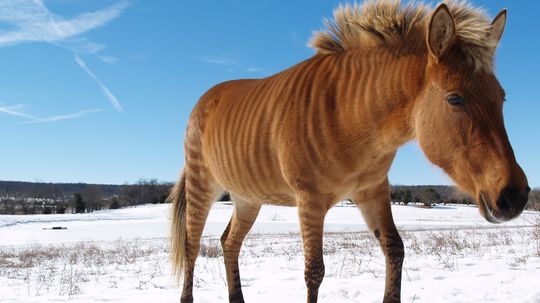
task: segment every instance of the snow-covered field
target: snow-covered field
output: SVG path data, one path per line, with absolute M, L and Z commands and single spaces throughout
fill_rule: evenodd
M 169 205 L 149 205 L 141 207 L 71 215 L 0 216 L 0 302 L 179 302 L 180 291 L 171 280 L 167 238 Z M 518 219 L 499 225 L 488 224 L 474 207 L 443 206 L 428 209 L 411 206 L 393 206 L 394 217 L 403 237 L 406 248 L 402 290 L 402 302 L 515 302 L 540 303 L 540 215 L 531 212 L 525 213 Z M 265 206 L 243 247 L 240 263 L 244 295 L 247 302 L 305 302 L 302 249 L 295 208 Z M 373 236 L 369 233 L 358 211 L 352 207 L 335 207 L 328 214 L 325 225 L 325 254 L 326 274 L 319 293 L 320 302 L 381 302 L 384 288 L 384 259 Z M 197 265 L 194 294 L 196 302 L 227 302 L 227 293 L 219 238 L 232 213 L 231 205 L 215 204 L 209 217 Z M 64 230 L 43 229 L 54 226 L 68 227 Z

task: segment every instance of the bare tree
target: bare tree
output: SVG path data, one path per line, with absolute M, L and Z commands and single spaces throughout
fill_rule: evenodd
M 0 214 L 15 214 L 16 208 L 16 201 L 19 195 L 17 192 L 15 192 L 11 186 L 6 186 L 0 193 L 0 203 L 1 207 L 0 210 Z
M 529 201 L 527 207 L 529 209 L 540 211 L 540 190 L 539 188 L 535 188 L 537 189 L 532 190 L 529 195 Z
M 86 210 L 90 212 L 102 209 L 104 204 L 103 198 L 103 194 L 99 186 L 94 185 L 90 185 L 85 188 L 81 193 L 81 195 L 84 201 L 86 206 Z
M 137 204 L 137 201 L 141 200 L 140 199 L 140 191 L 138 187 L 138 186 L 126 184 L 122 186 L 120 196 L 120 204 L 123 206 L 133 206 Z
M 437 203 L 441 201 L 441 199 L 440 194 L 434 189 L 435 188 L 429 187 L 422 192 L 419 198 L 420 198 L 421 202 L 426 206 L 430 206 L 434 203 Z

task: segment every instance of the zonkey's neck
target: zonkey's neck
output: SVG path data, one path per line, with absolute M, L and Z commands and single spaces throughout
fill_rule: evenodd
M 343 100 L 339 119 L 348 124 L 348 128 L 352 130 L 351 136 L 357 136 L 353 140 L 362 141 L 366 138 L 375 139 L 384 148 L 394 150 L 415 137 L 413 118 L 414 101 L 418 95 L 423 84 L 426 64 L 422 56 L 410 54 L 406 55 L 397 55 L 386 50 L 376 49 L 359 50 L 342 55 L 339 59 L 341 67 L 338 83 L 346 83 L 339 85 L 337 94 L 339 99 Z

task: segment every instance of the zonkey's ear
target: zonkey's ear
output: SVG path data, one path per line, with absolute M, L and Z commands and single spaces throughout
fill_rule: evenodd
M 504 31 L 505 26 L 507 17 L 507 10 L 503 9 L 494 19 L 492 23 L 492 28 L 489 37 L 491 39 L 494 41 L 496 45 L 498 45 Z
M 427 37 L 427 42 L 430 53 L 434 56 L 438 63 L 441 58 L 451 47 L 454 42 L 456 30 L 454 20 L 446 4 L 442 3 L 437 6 L 430 19 Z

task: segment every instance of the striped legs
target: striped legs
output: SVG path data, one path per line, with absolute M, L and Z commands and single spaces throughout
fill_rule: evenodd
M 403 243 L 394 223 L 391 211 L 389 196 L 389 188 L 387 181 L 379 187 L 364 191 L 359 193 L 352 198 L 360 209 L 365 220 L 368 226 L 380 243 L 386 259 L 386 279 L 385 286 L 384 303 L 393 303 L 400 302 L 402 267 L 404 256 L 404 248 Z
M 322 247 L 324 220 L 327 210 L 323 205 L 326 205 L 327 201 L 320 203 L 316 200 L 312 199 L 307 199 L 303 201 L 298 201 L 298 208 L 303 245 L 305 262 L 305 281 L 307 289 L 307 303 L 317 303 L 318 291 L 324 277 L 325 271 Z
M 186 259 L 184 265 L 184 278 L 183 289 L 181 297 L 181 303 L 193 303 L 193 297 L 192 292 L 193 288 L 193 281 L 195 262 L 200 250 L 200 241 L 206 220 L 213 202 L 216 199 L 219 192 L 210 182 L 206 181 L 203 177 L 195 175 L 196 169 L 190 174 L 189 166 L 186 170 L 186 197 L 187 201 L 186 210 L 186 226 L 187 230 L 186 247 Z
M 247 201 L 241 199 L 232 195 L 232 199 L 235 205 L 232 217 L 228 225 L 221 238 L 221 242 L 223 249 L 224 259 L 226 270 L 227 282 L 229 293 L 229 302 L 234 303 L 244 303 L 244 299 L 242 293 L 238 262 L 238 258 L 243 241 L 256 219 L 262 205 L 257 204 L 253 204 Z

